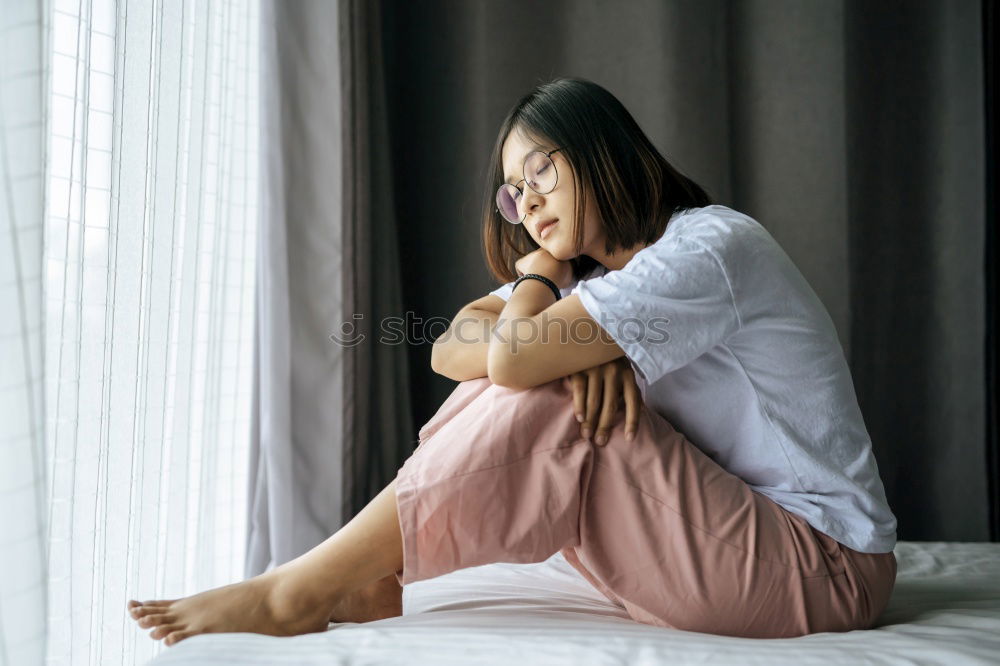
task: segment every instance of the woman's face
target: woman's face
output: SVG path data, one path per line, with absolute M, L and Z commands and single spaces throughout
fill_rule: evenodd
M 574 246 L 575 233 L 574 198 L 576 189 L 575 176 L 562 151 L 549 155 L 558 172 L 558 180 L 554 189 L 546 194 L 540 194 L 531 189 L 523 180 L 523 167 L 525 157 L 534 150 L 548 152 L 549 148 L 542 148 L 527 140 L 516 129 L 507 136 L 502 151 L 503 174 L 505 182 L 517 185 L 522 191 L 521 207 L 525 215 L 522 223 L 535 242 L 558 260 L 566 261 L 582 254 L 590 255 L 586 248 L 600 247 L 603 242 L 600 220 L 596 216 L 592 195 L 587 193 L 584 209 L 584 246 L 579 252 Z M 556 219 L 556 223 L 546 230 L 544 238 L 539 235 L 538 224 Z

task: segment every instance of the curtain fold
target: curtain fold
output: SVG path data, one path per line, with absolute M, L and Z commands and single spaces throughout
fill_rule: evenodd
M 900 538 L 914 540 L 989 540 L 986 452 L 985 186 L 985 136 L 982 22 L 980 2 L 924 0 L 894 7 L 851 0 L 845 7 L 847 98 L 848 225 L 852 355 L 851 360 L 859 400 L 876 448 L 887 494 L 900 522 Z
M 349 167 L 344 172 L 344 194 L 341 207 L 346 231 L 346 249 L 344 302 L 351 304 L 350 314 L 359 323 L 353 334 L 364 341 L 344 347 L 348 363 L 344 389 L 355 396 L 352 431 L 345 433 L 345 441 L 352 443 L 346 455 L 347 485 L 344 492 L 345 522 L 358 512 L 396 476 L 396 472 L 417 445 L 416 428 L 412 414 L 409 352 L 423 332 L 410 309 L 404 311 L 403 286 L 409 277 L 402 272 L 398 224 L 405 224 L 407 210 L 398 210 L 395 202 L 384 71 L 381 0 L 341 0 L 340 7 L 341 64 L 343 117 L 341 130 Z
M 261 221 L 254 414 L 246 574 L 250 577 L 294 558 L 326 539 L 367 503 L 391 479 L 409 452 L 415 435 L 411 416 L 405 340 L 393 345 L 379 342 L 381 320 L 387 316 L 402 316 L 399 273 L 384 121 L 380 119 L 380 66 L 370 30 L 379 7 L 376 3 L 314 0 L 295 3 L 265 0 L 262 11 L 262 96 Z

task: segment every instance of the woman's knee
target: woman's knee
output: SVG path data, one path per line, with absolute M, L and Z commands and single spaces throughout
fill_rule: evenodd
M 580 425 L 575 419 L 571 395 L 559 379 L 545 384 L 526 389 L 513 389 L 498 387 L 490 404 L 494 413 L 487 415 L 493 427 L 507 435 L 497 444 L 515 449 L 523 455 L 538 449 L 547 449 L 564 446 L 571 442 L 583 441 L 580 432 Z
M 563 379 L 559 378 L 527 389 L 515 389 L 493 385 L 499 394 L 507 401 L 518 404 L 521 413 L 528 410 L 550 411 L 556 408 L 561 408 L 565 407 L 568 412 L 572 412 L 572 395 Z
M 471 404 L 477 400 L 488 389 L 494 385 L 486 377 L 460 382 L 429 420 L 420 427 L 417 440 L 421 443 L 428 439 L 444 425 L 467 408 Z

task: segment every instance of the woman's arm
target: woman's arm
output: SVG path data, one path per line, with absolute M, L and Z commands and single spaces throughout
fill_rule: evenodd
M 492 383 L 510 388 L 527 389 L 610 361 L 623 356 L 624 352 L 603 326 L 618 326 L 617 322 L 608 322 L 602 325 L 592 318 L 580 301 L 579 294 L 572 294 L 555 302 L 553 295 L 546 285 L 536 280 L 527 280 L 514 291 L 502 311 L 488 350 L 488 375 Z
M 436 339 L 432 348 L 431 366 L 434 371 L 455 381 L 464 381 L 488 376 L 487 369 L 487 360 L 490 336 L 506 303 L 503 299 L 493 294 L 488 295 L 464 306 L 456 315 L 447 331 Z

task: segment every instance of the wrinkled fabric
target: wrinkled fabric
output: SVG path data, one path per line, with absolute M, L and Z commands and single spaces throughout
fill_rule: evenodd
M 482 378 L 461 383 L 419 433 L 420 445 L 397 472 L 396 491 L 404 554 L 403 569 L 395 574 L 403 585 L 465 568 L 497 562 L 537 563 L 558 552 L 592 585 L 639 622 L 662 627 L 741 637 L 790 637 L 822 631 L 845 631 L 870 627 L 889 600 L 897 567 L 893 553 L 862 553 L 846 547 L 727 472 L 651 409 L 643 409 L 634 441 L 625 441 L 622 414 L 603 448 L 582 438 L 573 412 L 570 380 L 562 378 L 528 390 L 505 389 Z

